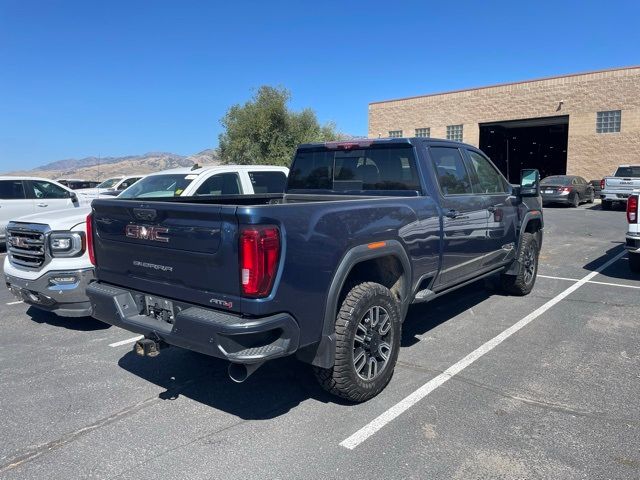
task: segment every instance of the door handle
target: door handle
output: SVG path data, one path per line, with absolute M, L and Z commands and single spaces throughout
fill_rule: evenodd
M 460 215 L 460 212 L 456 210 L 452 209 L 445 214 L 446 217 L 453 219 Z
M 46 207 L 49 205 L 44 203 L 40 203 L 36 205 L 39 207 Z

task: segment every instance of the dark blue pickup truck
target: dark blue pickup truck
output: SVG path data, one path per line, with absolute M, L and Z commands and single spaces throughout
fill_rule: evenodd
M 512 187 L 481 150 L 462 143 L 424 138 L 415 138 L 300 145 L 294 157 L 285 194 L 217 197 L 206 196 L 135 200 L 95 199 L 89 220 L 88 248 L 96 265 L 97 280 L 88 287 L 94 318 L 146 336 L 134 346 L 137 353 L 153 357 L 167 344 L 230 360 L 230 378 L 241 382 L 266 360 L 293 354 L 313 366 L 321 385 L 331 392 L 354 401 L 364 401 L 378 394 L 391 379 L 399 351 L 402 322 L 411 303 L 424 302 L 489 275 L 499 275 L 503 289 L 517 295 L 528 295 L 535 282 L 543 225 L 538 172 L 524 170 L 521 185 Z

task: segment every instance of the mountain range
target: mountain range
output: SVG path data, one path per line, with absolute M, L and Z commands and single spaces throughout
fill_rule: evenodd
M 192 155 L 186 156 L 165 152 L 151 152 L 140 155 L 135 155 L 119 157 L 88 157 L 80 159 L 68 159 L 56 161 L 28 170 L 8 172 L 7 175 L 34 176 L 54 179 L 65 178 L 78 178 L 88 180 L 103 180 L 111 176 L 135 174 L 145 174 L 173 168 L 191 166 L 196 163 L 200 165 L 216 165 L 221 163 L 215 149 L 207 149 Z

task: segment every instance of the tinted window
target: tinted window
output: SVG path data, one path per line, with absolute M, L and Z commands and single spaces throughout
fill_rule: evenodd
M 221 174 L 213 175 L 204 182 L 196 191 L 196 195 L 227 195 L 240 194 L 241 192 L 238 175 L 234 173 L 223 173 Z
M 640 177 L 640 166 L 631 166 L 629 167 L 619 167 L 614 175 L 614 176 L 619 177 Z
M 159 197 L 168 197 L 179 196 L 194 179 L 197 178 L 197 175 L 181 174 L 162 174 L 148 176 L 135 183 L 120 194 L 119 198 Z
M 2 180 L 0 183 L 0 199 L 25 199 L 25 193 L 24 189 L 23 182 L 19 180 Z
M 97 186 L 97 188 L 110 188 L 114 187 L 116 183 L 117 183 L 122 179 L 120 178 L 111 178 L 113 179 L 108 179 L 104 181 Z
M 253 189 L 255 193 L 280 193 L 284 192 L 287 178 L 284 172 L 272 171 L 274 172 L 264 171 L 256 171 L 254 172 L 249 172 L 249 177 L 251 181 Z
M 467 171 L 464 165 L 463 159 L 458 149 L 454 148 L 440 147 L 431 147 L 430 153 L 440 188 L 444 195 L 461 194 L 467 194 L 472 193 L 471 182 Z
M 507 191 L 506 182 L 501 175 L 491 164 L 488 159 L 473 151 L 467 150 L 471 161 L 471 165 L 477 178 L 477 182 L 474 182 L 474 189 L 479 193 L 504 193 Z
M 123 190 L 136 183 L 141 177 L 130 177 L 132 178 L 125 179 L 117 188 L 117 190 Z
M 354 150 L 336 150 L 298 151 L 289 175 L 288 190 L 315 190 L 319 189 L 340 192 L 383 191 L 412 191 L 417 192 L 421 191 L 415 164 L 413 147 L 403 148 L 366 148 Z
M 572 177 L 568 176 L 551 176 L 543 179 L 540 183 L 542 185 L 570 185 L 572 182 Z
M 70 196 L 69 192 L 61 187 L 52 183 L 44 181 L 40 181 L 34 180 L 31 184 L 33 191 L 34 198 L 41 199 L 58 199 L 69 198 Z

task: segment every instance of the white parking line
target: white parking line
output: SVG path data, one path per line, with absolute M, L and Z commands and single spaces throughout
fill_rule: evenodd
M 109 343 L 109 347 L 116 347 L 124 345 L 133 343 L 143 338 L 144 338 L 143 334 L 135 337 L 124 340 L 110 344 Z
M 603 282 L 591 280 L 585 283 L 594 284 L 612 286 L 625 288 L 640 289 L 640 286 L 629 285 L 607 282 Z M 570 278 L 550 276 L 537 274 L 537 276 L 543 278 L 577 282 L 580 280 Z
M 5 304 L 7 305 L 14 305 L 24 303 L 23 301 L 13 301 L 15 302 L 9 302 Z
M 348 449 L 355 448 L 382 428 L 424 398 L 430 393 L 497 346 L 512 335 L 530 323 L 572 293 L 588 282 L 606 268 L 624 256 L 627 253 L 623 251 L 584 277 L 528 315 L 481 346 L 403 399 L 349 437 L 342 441 L 339 445 Z

